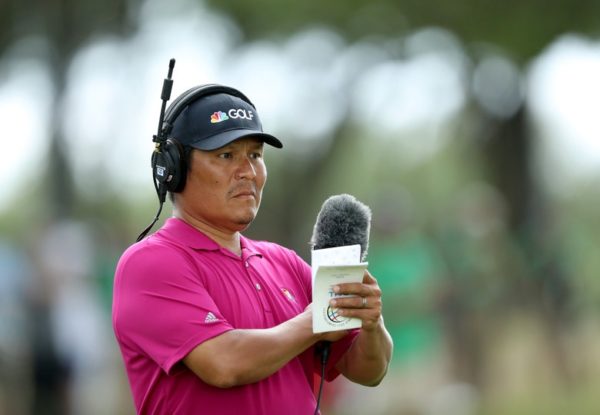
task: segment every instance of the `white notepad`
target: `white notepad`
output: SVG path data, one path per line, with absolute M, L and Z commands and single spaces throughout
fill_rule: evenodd
M 337 314 L 337 309 L 329 305 L 329 301 L 333 298 L 342 296 L 334 293 L 332 287 L 340 283 L 357 282 L 362 282 L 365 270 L 368 264 L 360 262 L 360 245 L 347 246 L 330 248 L 312 251 L 312 261 L 313 319 L 313 332 L 317 333 L 330 331 L 345 330 L 361 327 L 362 323 L 361 319 L 344 317 Z

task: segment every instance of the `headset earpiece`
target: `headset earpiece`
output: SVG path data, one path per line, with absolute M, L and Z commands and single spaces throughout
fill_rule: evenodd
M 152 167 L 154 176 L 160 191 L 166 193 L 166 191 L 173 192 L 179 192 L 184 189 L 187 173 L 187 169 L 185 157 L 185 152 L 182 145 L 175 138 L 169 138 L 156 149 L 152 156 Z

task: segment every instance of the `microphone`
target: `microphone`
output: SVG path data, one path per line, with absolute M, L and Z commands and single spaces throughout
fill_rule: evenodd
M 364 261 L 367 255 L 369 240 L 371 217 L 371 210 L 368 206 L 357 200 L 354 196 L 347 194 L 340 194 L 328 198 L 323 204 L 317 217 L 310 243 L 312 249 L 320 249 L 343 246 L 359 244 L 361 248 L 361 260 Z
M 360 244 L 361 252 L 361 261 L 365 260 L 367 255 L 369 239 L 371 218 L 371 209 L 351 195 L 345 194 L 332 196 L 325 200 L 317 216 L 310 243 L 313 250 Z M 318 414 L 325 375 L 325 369 L 329 356 L 331 342 L 323 341 L 316 351 L 321 353 L 321 380 L 317 400 L 316 408 L 314 413 Z

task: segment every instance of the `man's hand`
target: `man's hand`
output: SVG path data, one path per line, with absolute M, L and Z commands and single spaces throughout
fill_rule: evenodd
M 324 332 L 318 334 L 318 341 L 325 341 L 334 342 L 340 340 L 346 336 L 350 332 L 347 330 L 337 330 L 339 331 Z M 310 322 L 311 332 L 312 330 L 312 303 L 310 303 L 305 309 L 301 316 L 306 317 L 307 321 Z
M 362 320 L 362 328 L 353 345 L 336 364 L 336 368 L 347 378 L 354 382 L 369 386 L 375 386 L 379 384 L 385 375 L 390 362 L 393 346 L 391 338 L 384 325 L 382 314 L 381 290 L 376 279 L 366 270 L 362 283 L 352 283 L 340 284 L 334 287 L 334 293 L 353 296 L 351 297 L 338 297 L 331 300 L 331 305 L 337 308 L 340 315 L 347 317 L 355 317 Z
M 353 297 L 337 297 L 330 301 L 331 306 L 338 308 L 339 314 L 345 317 L 355 317 L 362 320 L 362 330 L 367 331 L 374 331 L 379 327 L 382 313 L 382 309 L 381 290 L 375 278 L 370 274 L 368 270 L 365 271 L 362 283 L 350 283 L 340 284 L 333 287 L 335 294 L 350 295 Z

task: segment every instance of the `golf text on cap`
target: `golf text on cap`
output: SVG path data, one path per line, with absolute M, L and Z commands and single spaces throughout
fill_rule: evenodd
M 239 109 L 231 109 L 226 113 L 220 111 L 214 112 L 211 116 L 211 123 L 219 123 L 226 120 L 230 119 L 238 119 L 236 118 L 251 120 L 254 118 L 253 112 L 249 110 Z

